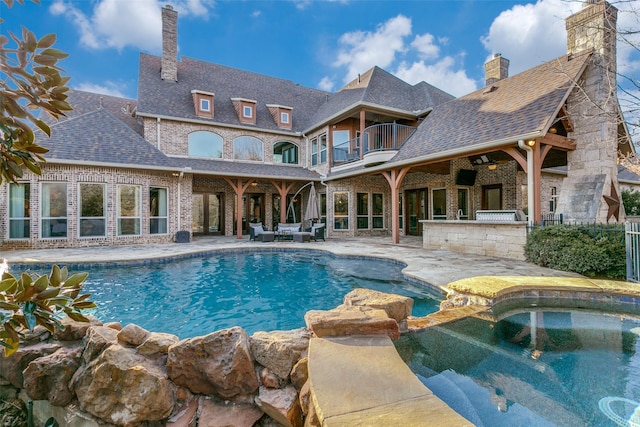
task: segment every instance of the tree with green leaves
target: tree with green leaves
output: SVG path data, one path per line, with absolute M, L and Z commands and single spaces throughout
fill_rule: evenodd
M 41 173 L 39 163 L 45 161 L 43 156 L 48 150 L 35 142 L 35 128 L 50 136 L 51 131 L 47 123 L 40 118 L 39 114 L 48 114 L 57 120 L 72 108 L 66 100 L 69 89 L 66 85 L 70 78 L 62 76 L 58 61 L 65 58 L 67 54 L 52 47 L 56 40 L 56 34 L 48 34 L 38 40 L 34 33 L 23 27 L 21 38 L 10 32 L 8 37 L 0 33 L 0 184 L 4 180 L 14 182 L 23 175 L 23 167 L 37 174 Z M 2 0 L 9 7 L 14 6 L 14 0 Z M 9 47 L 11 39 L 16 45 Z M 19 4 L 24 4 L 24 0 L 17 0 Z M 0 26 L 4 21 L 0 17 Z M 39 4 L 39 0 L 32 1 Z
M 55 34 L 46 35 L 38 40 L 34 33 L 23 27 L 21 38 L 10 32 L 8 37 L 0 33 L 0 185 L 4 180 L 14 182 L 23 175 L 23 167 L 40 176 L 39 162 L 45 161 L 43 155 L 49 150 L 36 144 L 35 137 L 38 130 L 50 137 L 51 129 L 38 115 L 47 113 L 57 120 L 73 108 L 66 102 L 69 77 L 63 77 L 57 64 L 66 54 L 52 47 L 56 40 Z M 0 346 L 4 348 L 5 357 L 11 355 L 18 349 L 20 340 L 26 330 L 32 330 L 39 325 L 52 333 L 56 328 L 65 329 L 59 319 L 63 314 L 76 321 L 89 321 L 80 311 L 96 305 L 88 299 L 90 294 L 80 294 L 88 273 L 69 274 L 66 267 L 53 266 L 50 274 L 34 277 L 24 272 L 17 277 L 8 272 L 8 266 L 0 261 Z M 14 0 L 2 0 L 9 7 L 14 6 Z M 15 47 L 8 47 L 10 39 L 15 43 Z M 21 5 L 25 0 L 17 0 Z

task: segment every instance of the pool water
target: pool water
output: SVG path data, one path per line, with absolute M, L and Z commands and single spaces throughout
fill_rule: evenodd
M 401 266 L 389 261 L 373 259 L 339 258 L 331 255 L 308 252 L 254 252 L 197 257 L 174 260 L 166 263 L 86 269 L 89 273 L 85 288 L 99 307 L 89 312 L 104 322 L 117 321 L 123 325 L 134 323 L 150 331 L 171 333 L 183 338 L 204 335 L 214 331 L 239 325 L 250 335 L 257 331 L 288 330 L 305 326 L 304 314 L 311 309 L 333 309 L 342 303 L 344 295 L 355 288 L 361 287 L 414 297 L 413 315 L 421 316 L 437 311 L 441 297 L 405 280 L 401 273 Z
M 640 318 L 628 315 L 610 314 L 573 309 L 553 309 L 518 311 L 497 322 L 472 317 L 414 334 L 405 335 L 395 344 L 404 360 L 430 389 L 456 411 L 478 426 L 639 426 L 640 420 Z

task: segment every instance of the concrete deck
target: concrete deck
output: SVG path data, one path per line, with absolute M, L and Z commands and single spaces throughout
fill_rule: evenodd
M 345 238 L 329 238 L 325 241 L 299 243 L 290 241 L 280 242 L 260 242 L 250 241 L 247 236 L 241 240 L 234 237 L 217 237 L 197 238 L 189 243 L 180 243 L 63 249 L 21 250 L 10 250 L 0 251 L 0 260 L 5 259 L 11 264 L 63 264 L 122 263 L 185 256 L 201 253 L 257 248 L 270 250 L 297 249 L 326 251 L 336 255 L 363 256 L 391 259 L 406 264 L 403 274 L 409 278 L 427 283 L 437 289 L 444 290 L 449 282 L 476 276 L 536 276 L 581 277 L 577 275 L 541 267 L 522 261 L 500 258 L 469 255 L 443 250 L 430 251 L 422 249 L 422 237 L 403 236 L 399 245 L 392 245 L 390 237 Z

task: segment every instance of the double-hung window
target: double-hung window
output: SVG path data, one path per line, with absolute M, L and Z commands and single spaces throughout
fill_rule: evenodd
M 167 188 L 150 187 L 150 234 L 167 234 L 167 214 L 168 210 L 167 195 Z
M 335 192 L 334 195 L 334 230 L 349 230 L 349 192 Z
M 371 208 L 372 215 L 372 227 L 375 229 L 380 229 L 384 228 L 384 221 L 383 194 L 379 193 L 372 193 L 372 210 Z
M 117 199 L 118 201 L 117 214 L 117 232 L 119 236 L 137 235 L 141 235 L 141 202 L 140 198 L 141 192 L 140 186 L 136 185 L 118 185 Z
M 319 162 L 322 163 L 326 163 L 327 161 L 327 136 L 328 135 L 324 134 L 319 137 L 319 151 L 320 157 Z
M 318 142 L 317 138 L 313 138 L 311 142 L 311 160 L 312 165 L 317 165 L 318 163 Z
M 9 183 L 9 239 L 28 239 L 30 236 L 30 183 Z
M 42 183 L 41 190 L 41 198 L 40 202 L 41 208 L 41 236 L 44 238 L 67 238 L 67 183 Z
M 357 193 L 357 229 L 369 229 L 369 197 L 368 193 Z
M 81 183 L 79 186 L 79 237 L 105 237 L 106 228 L 105 185 L 96 183 Z

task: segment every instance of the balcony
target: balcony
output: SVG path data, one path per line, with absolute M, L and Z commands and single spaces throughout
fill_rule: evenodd
M 370 166 L 374 164 L 378 164 L 389 160 L 402 145 L 415 131 L 416 127 L 392 123 L 384 123 L 371 126 L 365 129 L 363 135 L 348 141 L 334 145 L 333 149 L 332 166 L 338 166 L 362 160 L 365 166 Z

